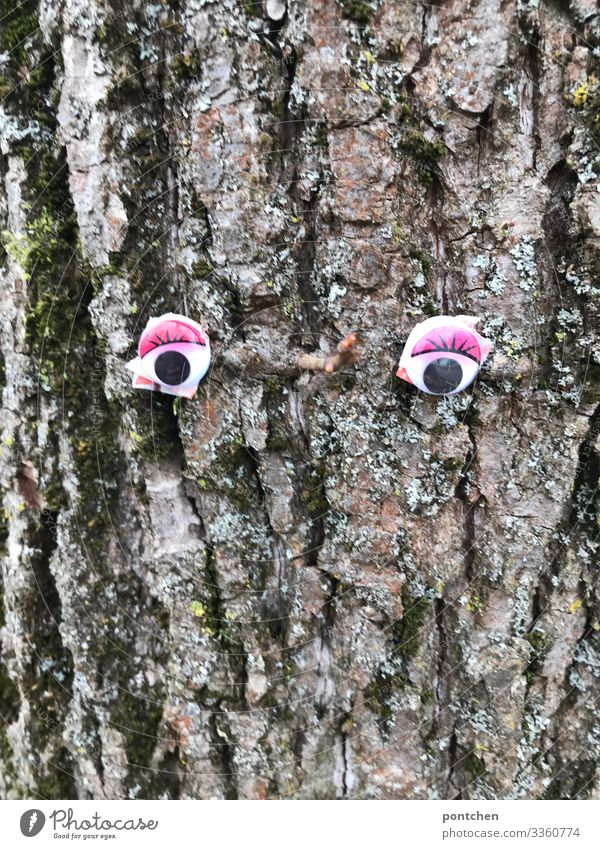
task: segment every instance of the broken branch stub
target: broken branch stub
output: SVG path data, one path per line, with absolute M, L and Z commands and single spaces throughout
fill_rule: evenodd
M 355 333 L 350 333 L 337 345 L 335 353 L 331 354 L 327 357 L 324 357 L 313 354 L 302 354 L 298 359 L 298 367 L 303 370 L 322 371 L 330 374 L 338 370 L 345 365 L 356 363 L 360 358 L 361 354 L 359 336 Z

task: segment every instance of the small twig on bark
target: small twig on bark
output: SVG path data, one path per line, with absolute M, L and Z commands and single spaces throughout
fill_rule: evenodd
M 312 354 L 301 354 L 297 362 L 299 368 L 304 370 L 323 371 L 330 374 L 336 371 L 347 364 L 352 364 L 358 362 L 361 354 L 359 347 L 359 339 L 357 334 L 353 332 L 349 334 L 337 345 L 336 352 L 326 357 L 322 357 Z

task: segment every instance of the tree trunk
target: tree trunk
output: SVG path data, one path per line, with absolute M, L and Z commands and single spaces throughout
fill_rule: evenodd
M 2 347 L 2 560 L 0 795 L 5 798 L 598 798 L 600 619 L 597 585 L 599 447 L 600 99 L 600 32 L 594 0 L 416 4 L 391 0 L 289 0 L 151 3 L 90 0 L 2 0 L 1 11 Z M 404 340 L 416 322 L 441 313 L 478 315 L 495 348 L 474 389 L 451 398 L 427 396 L 393 376 Z M 132 388 L 125 366 L 149 317 L 182 311 L 207 326 L 213 348 L 212 368 L 192 402 Z M 363 356 L 330 375 L 297 368 L 299 354 L 327 355 L 350 330 L 361 333 Z

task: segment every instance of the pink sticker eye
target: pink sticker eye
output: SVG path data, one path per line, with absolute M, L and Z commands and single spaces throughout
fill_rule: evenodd
M 410 334 L 403 351 L 397 375 L 413 384 L 426 393 L 437 395 L 451 395 L 460 392 L 472 383 L 488 353 L 491 344 L 473 329 L 477 319 L 469 316 L 454 317 L 440 316 L 425 321 L 416 326 Z
M 200 381 L 207 372 L 210 362 L 210 343 L 207 335 L 200 325 L 184 316 L 170 313 L 157 318 L 150 319 L 141 335 L 138 346 L 138 356 L 126 365 L 134 374 L 133 385 L 137 387 L 190 398 L 194 396 Z

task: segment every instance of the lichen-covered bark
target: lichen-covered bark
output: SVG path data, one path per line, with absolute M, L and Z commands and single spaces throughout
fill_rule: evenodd
M 152 3 L 91 0 L 1 0 L 1 160 L 3 245 L 1 332 L 3 401 L 0 470 L 3 497 L 0 704 L 0 796 L 60 798 L 598 798 L 600 614 L 597 589 L 600 347 L 598 328 L 600 257 L 600 28 L 593 0 L 450 1 L 434 6 L 394 0 L 290 0 Z M 414 323 L 438 312 L 478 314 L 495 350 L 474 391 L 447 400 L 423 395 L 392 376 L 403 342 Z M 192 402 L 132 390 L 124 367 L 149 316 L 184 310 L 208 327 L 214 349 L 213 368 Z M 300 353 L 327 352 L 349 331 L 361 332 L 364 356 L 332 375 L 297 370 Z M 44 509 L 36 510 L 22 481 L 25 460 L 37 468 Z

